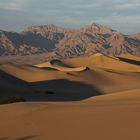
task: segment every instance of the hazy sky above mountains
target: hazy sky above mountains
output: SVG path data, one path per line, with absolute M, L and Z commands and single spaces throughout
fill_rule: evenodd
M 86 0 L 32 0 L 0 0 L 0 29 L 7 30 L 21 31 L 22 30 L 28 26 L 35 25 L 53 24 L 66 27 L 81 27 L 88 24 L 95 23 L 99 23 L 107 25 L 119 31 L 121 31 L 127 34 L 135 32 L 140 32 L 140 0 Z

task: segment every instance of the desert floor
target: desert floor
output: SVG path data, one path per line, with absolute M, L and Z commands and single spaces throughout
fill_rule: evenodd
M 35 66 L 26 65 L 10 62 L 0 64 L 0 98 L 1 100 L 11 96 L 23 96 L 28 102 L 0 105 L 0 140 L 57 140 L 55 139 L 62 140 L 140 140 L 140 65 L 139 67 L 140 58 L 129 55 L 123 55 L 117 58 L 101 55 L 103 54 L 98 54 L 88 57 L 59 60 L 55 60 L 35 65 Z

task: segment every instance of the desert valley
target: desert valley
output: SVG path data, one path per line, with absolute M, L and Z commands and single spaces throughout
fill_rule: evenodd
M 71 140 L 140 140 L 140 120 L 139 122 L 140 114 L 140 34 L 126 35 L 99 24 L 92 24 L 79 29 L 68 29 L 51 25 L 29 27 L 24 31 L 20 33 L 3 31 L 0 31 L 0 103 L 0 140 Z

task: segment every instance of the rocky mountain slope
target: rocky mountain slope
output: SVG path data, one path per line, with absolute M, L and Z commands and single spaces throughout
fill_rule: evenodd
M 0 30 L 0 54 L 1 56 L 12 55 L 23 55 L 36 54 L 49 52 L 53 52 L 54 56 L 63 57 L 71 57 L 85 55 L 90 55 L 94 53 L 98 53 L 98 52 L 109 55 L 119 55 L 124 53 L 128 53 L 140 56 L 140 35 L 139 33 L 131 35 L 125 35 L 119 32 L 113 30 L 105 26 L 97 24 L 93 24 L 77 29 L 70 29 L 58 27 L 54 25 L 35 26 L 29 27 L 22 32 L 20 33 L 12 32 L 8 32 Z

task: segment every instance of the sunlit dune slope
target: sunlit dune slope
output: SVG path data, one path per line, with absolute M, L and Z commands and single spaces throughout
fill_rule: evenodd
M 78 68 L 74 67 L 71 67 L 67 65 L 63 64 L 64 63 L 59 60 L 52 60 L 52 61 L 44 63 L 37 65 L 35 66 L 42 68 L 53 68 L 60 71 L 67 72 L 78 72 L 86 70 L 86 67 L 76 67 Z
M 123 103 L 124 101 L 128 102 L 126 101 L 131 101 L 132 103 L 132 101 L 136 102 L 134 101 L 139 102 L 140 100 L 140 88 L 135 88 L 137 89 L 122 90 L 118 92 L 114 92 L 114 93 L 101 96 L 93 97 L 87 99 L 82 102 L 89 103 L 96 102 L 103 103 L 104 101 L 107 102 L 107 100 L 110 104 L 112 101 L 112 104 L 117 102 L 119 103 Z
M 59 72 L 61 71 L 49 70 L 45 70 L 37 68 L 32 66 L 22 65 L 11 63 L 7 63 L 9 64 L 4 64 L 0 65 L 0 69 L 18 78 L 28 82 L 33 82 L 40 81 L 49 80 L 56 79 L 60 79 L 65 76 L 65 73 Z
M 140 72 L 140 67 L 134 64 L 129 64 L 131 63 L 124 62 L 118 59 L 113 57 L 107 56 L 100 54 L 94 54 L 96 55 L 92 55 L 88 57 L 83 57 L 68 59 L 61 60 L 63 63 L 72 67 L 78 67 L 83 66 L 88 67 L 92 69 L 94 69 L 95 66 L 99 68 L 105 69 L 109 69 L 121 71 L 130 72 Z

